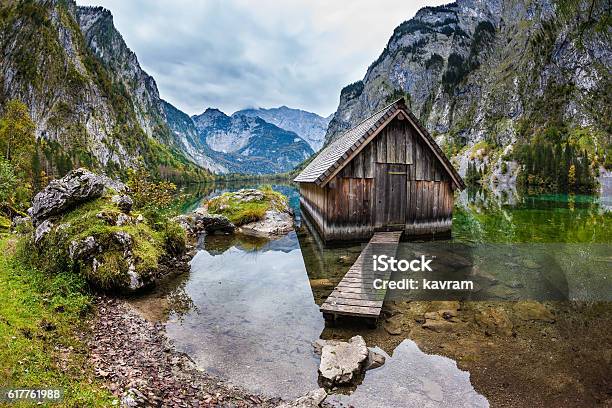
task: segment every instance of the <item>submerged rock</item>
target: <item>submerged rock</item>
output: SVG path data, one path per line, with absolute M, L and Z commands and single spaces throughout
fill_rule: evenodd
M 533 320 L 537 320 L 547 322 L 554 322 L 555 319 L 553 313 L 544 305 L 536 301 L 522 301 L 516 303 L 513 307 L 515 313 L 520 319 L 528 321 Z
M 422 327 L 435 332 L 454 332 L 462 328 L 463 325 L 458 317 L 459 302 L 453 301 L 443 301 L 439 302 L 431 302 L 433 303 L 431 307 L 434 311 L 426 312 L 424 316 L 425 321 Z
M 383 327 L 388 334 L 393 335 L 400 335 L 402 332 L 402 328 L 400 323 L 394 320 L 388 319 L 384 322 Z
M 476 313 L 475 318 L 476 323 L 485 330 L 485 333 L 490 335 L 495 334 L 503 336 L 508 336 L 512 335 L 513 325 L 506 312 L 501 308 L 492 308 L 488 309 L 482 310 L 480 312 Z
M 51 216 L 61 214 L 70 209 L 78 204 L 97 198 L 101 197 L 105 187 L 105 179 L 83 168 L 79 168 L 71 171 L 61 179 L 51 181 L 48 186 L 37 194 L 33 199 L 32 206 L 28 211 L 32 219 L 34 225 L 36 226 Z

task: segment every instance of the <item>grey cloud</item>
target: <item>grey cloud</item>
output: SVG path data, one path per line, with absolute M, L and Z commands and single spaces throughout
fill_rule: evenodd
M 267 0 L 250 1 L 244 0 L 174 1 L 154 0 L 76 0 L 81 4 L 105 6 L 113 13 L 115 24 L 130 48 L 135 51 L 143 68 L 156 79 L 162 97 L 190 114 L 199 113 L 211 105 L 229 113 L 242 108 L 255 106 L 270 107 L 285 105 L 328 115 L 336 109 L 340 88 L 364 76 L 368 65 L 379 55 L 396 25 L 413 16 L 416 11 L 427 3 L 441 4 L 447 1 L 418 1 L 388 0 L 377 2 L 366 0 L 352 0 L 348 3 L 319 0 L 295 0 L 291 2 Z

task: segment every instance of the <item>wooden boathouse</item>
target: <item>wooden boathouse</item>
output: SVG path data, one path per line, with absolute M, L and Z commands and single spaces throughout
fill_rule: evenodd
M 451 228 L 454 189 L 464 189 L 464 182 L 432 137 L 400 99 L 374 114 L 340 136 L 320 152 L 294 180 L 299 183 L 301 205 L 325 242 L 369 240 L 377 231 L 403 231 L 405 235 L 429 235 L 449 232 Z

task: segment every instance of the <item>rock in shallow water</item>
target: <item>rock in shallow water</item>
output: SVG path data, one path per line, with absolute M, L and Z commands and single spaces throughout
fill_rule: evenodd
M 503 336 L 508 336 L 512 335 L 513 325 L 507 313 L 501 308 L 491 308 L 479 311 L 475 316 L 476 323 L 485 330 L 485 333 L 490 335 L 495 334 Z
M 327 396 L 327 393 L 324 388 L 318 388 L 320 389 L 313 390 L 301 397 L 292 402 L 285 403 L 281 404 L 278 408 L 315 408 L 320 406 Z
M 242 225 L 240 228 L 240 232 L 251 235 L 264 236 L 264 237 L 285 234 L 293 230 L 293 217 L 288 212 L 284 212 L 272 210 L 268 210 L 265 214 L 264 218 L 258 221 Z
M 347 342 L 333 342 L 325 343 L 321 350 L 321 360 L 319 370 L 320 376 L 323 383 L 328 386 L 341 385 L 346 385 L 352 382 L 363 372 L 366 360 L 370 354 L 364 339 L 358 335 L 353 337 Z
M 204 209 L 197 209 L 195 212 L 179 216 L 174 219 L 187 233 L 193 236 L 196 236 L 203 233 L 207 233 L 209 234 L 218 232 L 225 233 L 233 233 L 236 228 L 234 224 L 226 217 L 222 215 L 212 214 L 207 213 Z
M 536 301 L 522 301 L 516 303 L 513 307 L 514 311 L 518 317 L 523 320 L 528 321 L 532 320 L 537 321 L 554 322 L 555 318 L 552 312 L 543 304 Z
M 370 350 L 365 369 L 368 370 L 375 369 L 380 367 L 384 365 L 387 358 L 383 355 L 374 351 Z

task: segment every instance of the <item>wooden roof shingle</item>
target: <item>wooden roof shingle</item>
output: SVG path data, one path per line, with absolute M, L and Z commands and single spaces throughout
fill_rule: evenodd
M 299 182 L 325 184 L 337 169 L 344 167 L 352 153 L 364 143 L 369 142 L 370 136 L 386 124 L 388 120 L 396 115 L 401 111 L 406 115 L 425 139 L 448 172 L 458 188 L 464 188 L 465 184 L 448 159 L 431 136 L 406 106 L 403 97 L 380 110 L 340 136 L 336 140 L 320 151 L 317 155 L 302 171 L 293 181 Z

